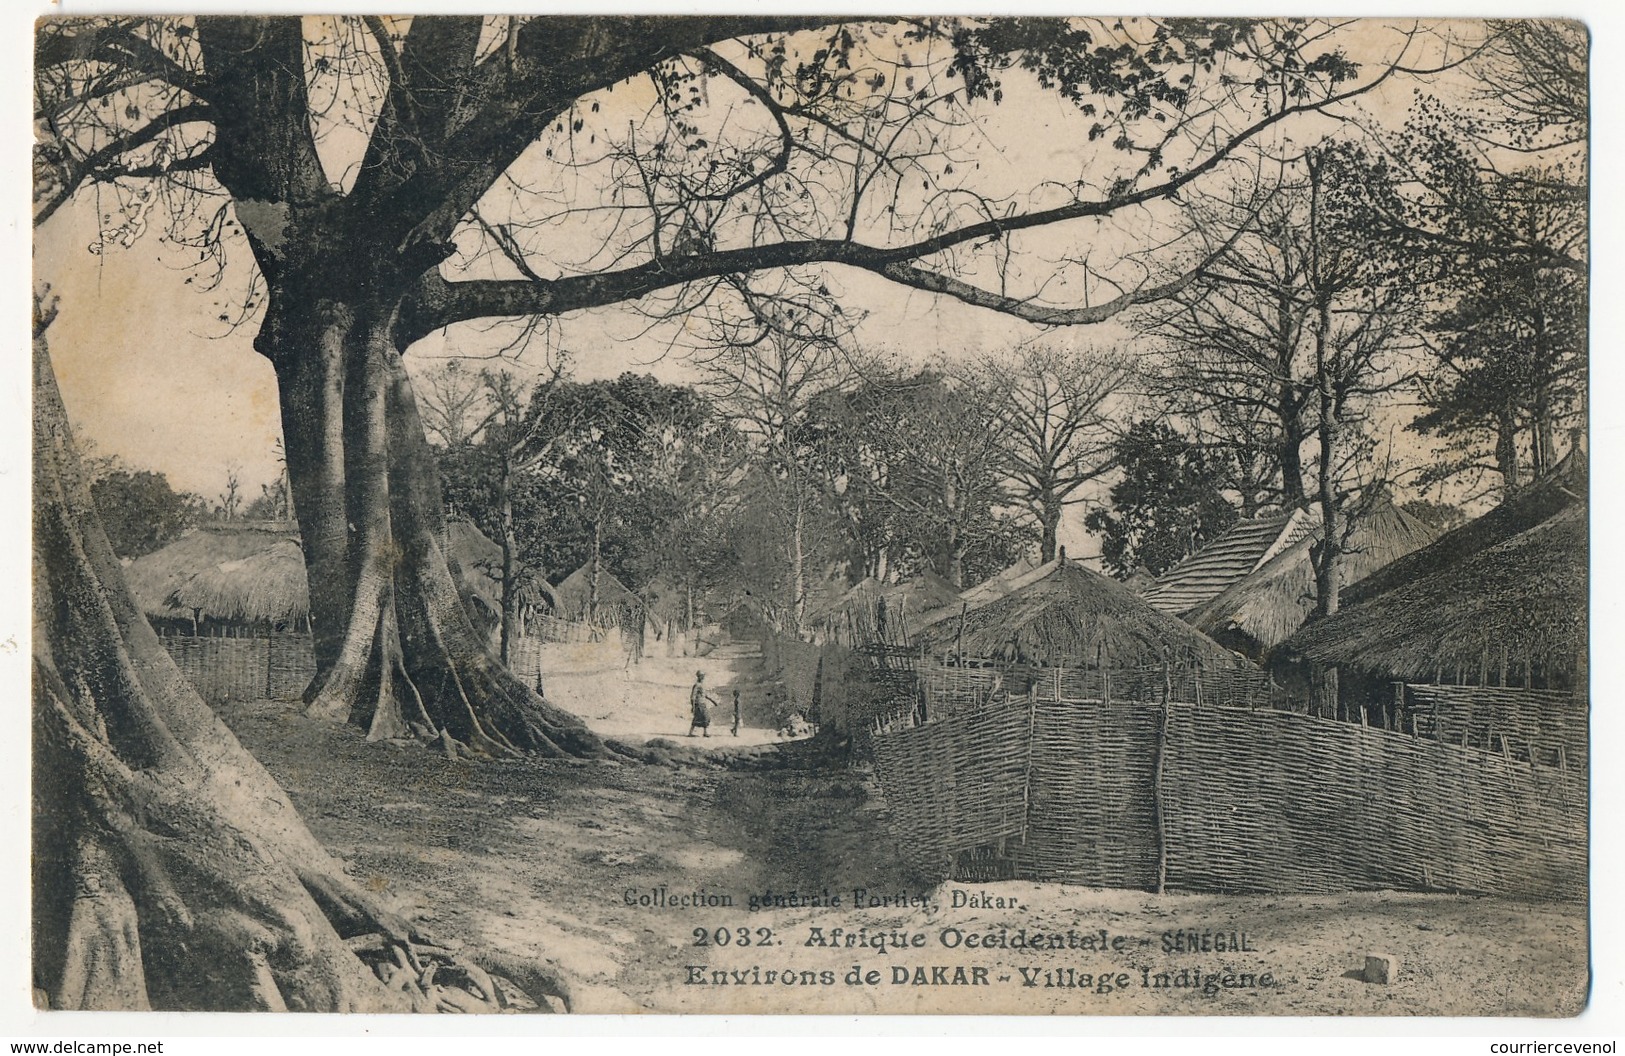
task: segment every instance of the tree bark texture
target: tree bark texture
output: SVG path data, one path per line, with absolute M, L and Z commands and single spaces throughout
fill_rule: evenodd
M 312 714 L 355 721 L 375 739 L 411 736 L 439 740 L 450 752 L 592 754 L 603 747 L 577 718 L 549 705 L 491 655 L 458 588 L 459 571 L 448 549 L 439 480 L 406 372 L 391 335 L 392 312 L 383 306 L 326 299 L 281 308 L 269 350 L 276 365 L 288 461 L 309 576 L 317 673 L 306 695 Z
M 381 932 L 405 945 L 409 929 L 353 885 L 306 828 L 283 791 L 204 704 L 174 664 L 134 601 L 89 497 L 41 335 L 35 338 L 33 761 L 33 961 L 35 986 L 52 1009 L 403 1011 L 413 1006 L 404 992 L 389 991 L 344 941 L 348 936 Z

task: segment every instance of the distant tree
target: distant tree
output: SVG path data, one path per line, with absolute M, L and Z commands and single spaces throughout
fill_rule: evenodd
M 806 445 L 818 463 L 843 526 L 866 553 L 865 570 L 907 576 L 928 568 L 957 586 L 1003 568 L 1023 550 L 1033 532 L 1012 508 L 1017 501 L 1009 483 L 1014 466 L 1006 446 L 1007 383 L 990 372 L 975 370 L 952 374 L 942 368 L 900 374 L 871 367 L 864 380 L 841 392 L 820 395 L 817 443 Z
M 729 559 L 725 551 L 727 521 L 738 512 L 741 501 L 739 490 L 752 457 L 747 442 L 731 421 L 716 413 L 708 402 L 675 401 L 664 409 L 652 408 L 640 421 L 643 439 L 641 505 L 650 530 L 634 560 L 646 595 L 662 577 L 681 594 L 684 630 L 692 630 L 697 623 L 699 599 L 725 586 L 721 573 Z
M 207 517 L 207 506 L 198 495 L 174 491 L 166 476 L 158 472 L 118 467 L 105 471 L 90 484 L 90 491 L 114 551 L 120 558 L 134 558 L 158 550 Z
M 1526 481 L 1526 468 L 1539 478 L 1557 462 L 1561 435 L 1583 419 L 1587 337 L 1587 301 L 1585 277 L 1563 268 L 1549 268 L 1524 257 L 1484 261 L 1449 281 L 1458 290 L 1456 302 L 1429 322 L 1436 368 L 1422 383 L 1422 398 L 1428 409 L 1410 427 L 1445 438 L 1455 453 L 1431 472 L 1435 479 L 1488 468 L 1499 475 L 1503 491 L 1514 491 Z
M 1001 513 L 1016 501 L 1008 484 L 1014 466 L 1005 443 L 1000 394 L 983 378 L 952 378 L 932 370 L 901 378 L 876 392 L 868 420 L 893 458 L 885 497 L 897 511 L 899 523 L 935 572 L 958 588 L 981 574 L 1001 571 L 1023 533 L 1010 515 Z
M 851 583 L 867 577 L 885 579 L 908 564 L 906 530 L 895 507 L 884 499 L 890 483 L 891 460 L 866 420 L 871 400 L 868 387 L 881 381 L 830 387 L 812 396 L 802 435 L 807 458 L 823 503 L 831 513 L 839 551 L 835 559 Z M 886 375 L 877 369 L 874 374 L 881 379 Z
M 1585 416 L 1587 355 L 1589 139 L 1588 34 L 1583 23 L 1553 19 L 1499 21 L 1473 64 L 1484 84 L 1471 107 L 1422 96 L 1390 151 L 1407 176 L 1403 195 L 1374 212 L 1375 227 L 1410 256 L 1410 273 L 1442 309 L 1431 322 L 1433 368 L 1423 380 L 1424 413 L 1413 426 L 1446 441 L 1446 454 L 1428 474 L 1434 479 L 1495 474 L 1504 493 L 1547 471 L 1561 457 L 1563 436 Z
M 418 400 L 424 429 L 429 439 L 447 451 L 457 449 L 472 440 L 489 414 L 490 389 L 486 371 L 477 371 L 464 359 L 455 358 L 418 374 Z
M 980 387 L 994 402 L 1006 469 L 1010 499 L 1038 529 L 1041 562 L 1055 559 L 1059 524 L 1066 508 L 1081 501 L 1084 486 L 1111 471 L 1114 434 L 1111 401 L 1130 373 L 1123 356 L 1040 346 L 984 361 L 979 367 Z
M 244 502 L 240 465 L 234 463 L 227 466 L 225 488 L 217 497 L 213 513 L 217 519 L 228 521 L 236 519 L 242 511 Z
M 471 517 L 475 525 L 497 541 L 501 555 L 499 568 L 493 570 L 500 584 L 499 659 L 507 664 L 520 618 L 519 594 L 524 580 L 542 573 L 542 566 L 526 556 L 520 542 L 523 497 L 538 490 L 526 487 L 526 475 L 544 462 L 566 430 L 556 418 L 553 398 L 563 384 L 568 361 L 558 361 L 546 376 L 523 379 L 507 369 L 473 371 L 455 360 L 430 373 L 421 398 L 428 434 L 441 442 L 442 489 L 448 508 Z
M 1123 476 L 1110 490 L 1110 508 L 1090 511 L 1085 520 L 1086 527 L 1102 536 L 1102 557 L 1109 571 L 1124 579 L 1142 567 L 1157 576 L 1222 533 L 1237 519 L 1237 508 L 1225 497 L 1224 488 L 1229 472 L 1225 453 L 1211 451 L 1181 435 L 1164 421 L 1148 418 L 1135 422 L 1114 445 L 1114 456 Z
M 1208 270 L 1146 325 L 1167 347 L 1162 391 L 1175 398 L 1175 408 L 1200 420 L 1221 420 L 1230 405 L 1257 412 L 1240 417 L 1265 424 L 1278 473 L 1276 500 L 1282 507 L 1312 504 L 1319 514 L 1313 557 L 1317 609 L 1325 615 L 1337 611 L 1342 559 L 1360 489 L 1369 486 L 1370 414 L 1375 404 L 1410 382 L 1401 353 L 1417 347 L 1421 297 L 1405 259 L 1379 231 L 1378 218 L 1399 209 L 1394 175 L 1387 163 L 1356 143 L 1327 141 L 1283 162 L 1274 184 L 1226 199 L 1206 200 L 1194 209 L 1199 223 L 1239 230 Z
M 250 520 L 284 520 L 290 515 L 286 504 L 286 495 L 282 487 L 263 482 L 260 486 L 260 494 L 247 504 L 243 511 L 243 518 Z
M 778 519 L 781 561 L 785 568 L 783 604 L 764 605 L 764 611 L 782 613 L 783 629 L 797 638 L 805 634 L 807 605 L 815 555 L 822 556 L 822 539 L 815 539 L 811 524 L 820 517 L 820 483 L 811 464 L 816 433 L 808 424 L 814 398 L 822 391 L 846 384 L 851 375 L 851 361 L 839 343 L 839 332 L 828 320 L 798 306 L 787 309 L 765 306 L 756 310 L 749 321 L 716 334 L 716 347 L 702 362 L 704 390 L 726 414 L 734 418 L 756 447 L 759 472 L 751 478 L 755 493 L 752 501 Z

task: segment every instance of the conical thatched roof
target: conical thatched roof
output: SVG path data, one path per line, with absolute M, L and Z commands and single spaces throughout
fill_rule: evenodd
M 447 554 L 455 560 L 462 573 L 462 587 L 473 594 L 494 613 L 501 613 L 502 550 L 499 545 L 481 532 L 474 524 L 465 520 L 454 520 L 447 523 Z M 549 608 L 557 608 L 553 588 L 539 575 L 527 574 L 518 577 L 518 599 L 521 604 Z
M 573 572 L 552 589 L 558 603 L 560 615 L 568 619 L 578 619 L 587 615 L 591 593 L 591 580 L 592 570 L 590 561 Z M 641 611 L 642 603 L 638 596 L 612 575 L 608 569 L 600 564 L 597 592 L 597 610 L 600 615 L 610 613 L 629 613 Z
M 1009 595 L 1048 576 L 1062 564 L 1059 560 L 1034 565 L 1024 559 L 998 575 L 963 591 L 946 604 L 927 611 L 908 620 L 911 635 L 924 635 L 932 628 L 947 622 L 956 622 L 962 611 L 975 610 Z
M 975 607 L 1008 594 L 1019 586 L 1049 571 L 1055 562 L 1041 563 L 1024 557 L 992 577 L 959 592 L 958 597 L 963 603 Z
M 1305 536 L 1184 618 L 1195 627 L 1220 641 L 1253 655 L 1278 645 L 1303 625 L 1315 608 L 1316 592 L 1311 550 L 1316 537 Z M 1432 542 L 1440 531 L 1399 510 L 1384 496 L 1355 521 L 1341 564 L 1343 585 L 1355 584 L 1387 564 Z
M 928 569 L 912 579 L 896 583 L 885 583 L 870 576 L 856 584 L 841 597 L 835 611 L 854 605 L 872 607 L 882 598 L 893 612 L 901 611 L 910 615 L 931 611 L 947 605 L 957 605 L 961 597 L 948 581 Z
M 201 616 L 219 619 L 279 622 L 304 618 L 309 613 L 306 574 L 296 525 L 290 522 L 227 522 L 200 526 L 158 551 L 135 560 L 126 570 L 128 582 L 148 616 L 189 619 L 196 609 Z
M 889 584 L 873 577 L 866 577 L 809 617 L 812 622 L 825 624 L 831 632 L 840 635 L 851 617 L 864 622 L 878 618 L 882 604 L 888 620 L 896 621 L 900 616 L 908 628 L 915 628 L 936 613 L 959 612 L 961 597 L 949 581 L 928 569 L 911 579 Z
M 189 619 L 195 608 L 202 617 L 230 620 L 280 622 L 303 619 L 309 612 L 307 577 L 296 522 L 236 521 L 203 525 L 160 550 L 136 560 L 125 570 L 132 589 L 148 616 Z M 466 521 L 448 523 L 448 550 L 461 572 L 461 585 L 495 613 L 500 613 L 500 548 Z M 530 588 L 533 596 L 551 592 L 544 584 Z
M 1054 665 L 1093 666 L 1102 657 L 1108 666 L 1119 667 L 1174 661 L 1232 664 L 1236 655 L 1178 619 L 1156 610 L 1121 584 L 1063 559 L 1045 566 L 1047 570 L 1008 593 L 951 618 L 936 620 L 920 634 L 931 652 L 959 651 L 967 656 Z
M 1370 675 L 1419 680 L 1432 678 L 1441 666 L 1475 669 L 1486 660 L 1494 668 L 1504 646 L 1513 660 L 1531 660 L 1556 670 L 1573 670 L 1586 649 L 1588 628 L 1588 506 L 1575 501 L 1535 526 L 1468 557 L 1444 546 L 1447 536 L 1413 555 L 1413 567 L 1426 568 L 1430 554 L 1439 564 L 1434 571 L 1302 628 L 1277 649 L 1281 657 L 1352 668 Z

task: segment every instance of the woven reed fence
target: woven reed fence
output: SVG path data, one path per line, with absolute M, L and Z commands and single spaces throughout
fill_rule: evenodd
M 1247 712 L 1173 707 L 1166 732 L 1164 785 L 1168 882 L 1181 887 L 1254 892 L 1318 892 L 1387 888 L 1458 891 L 1532 898 L 1577 898 L 1585 895 L 1587 796 L 1584 772 L 1513 762 L 1501 755 L 1371 727 L 1283 712 Z
M 525 621 L 523 638 L 543 643 L 579 643 L 600 640 L 606 636 L 606 631 L 587 623 L 567 620 L 547 614 L 538 614 Z
M 892 821 L 906 855 L 923 875 L 944 877 L 955 873 L 956 860 L 963 855 L 981 855 L 987 848 L 997 853 L 1007 841 L 1020 840 L 1026 828 L 1031 710 L 1018 707 L 1000 706 L 964 711 L 952 721 L 900 727 L 874 741 L 876 775 L 885 791 Z
M 1027 837 L 1015 853 L 1015 876 L 1109 887 L 1155 887 L 1158 867 L 1156 805 L 1152 755 L 1162 710 L 1131 703 L 1037 701 L 1028 704 L 1034 715 Z
M 272 635 L 256 637 L 162 636 L 161 640 L 181 671 L 206 701 L 213 703 L 229 700 L 274 699 L 297 699 L 315 674 L 315 662 L 310 638 L 302 635 Z
M 1444 742 L 1485 749 L 1519 761 L 1582 769 L 1587 765 L 1589 732 L 1588 699 L 1564 691 L 1498 687 L 1404 684 L 1399 693 L 1402 704 L 1399 724 L 1403 729 L 1407 718 L 1420 734 Z
M 871 678 L 890 674 L 889 684 L 902 691 L 895 694 L 894 705 L 877 716 L 876 728 L 943 717 L 978 707 L 999 696 L 1032 693 L 1045 700 L 1155 703 L 1166 697 L 1175 702 L 1251 708 L 1277 707 L 1281 699 L 1267 672 L 1254 668 L 1211 668 L 1153 665 L 1129 668 L 1081 669 L 1016 665 L 954 666 L 922 659 L 911 669 L 882 669 L 871 673 Z
M 304 635 L 274 635 L 255 637 L 219 637 L 168 635 L 160 638 L 182 672 L 207 702 L 216 703 L 227 700 L 298 699 L 316 672 L 311 638 Z M 532 686 L 549 673 L 584 673 L 622 670 L 628 653 L 619 631 L 604 640 L 559 640 L 528 636 L 516 638 L 510 643 L 510 668 Z
M 1109 887 L 1267 892 L 1319 892 L 1387 888 L 1460 891 L 1521 897 L 1581 897 L 1586 878 L 1587 780 L 1582 770 L 1552 766 L 1421 736 L 1278 710 L 1039 697 L 1037 684 L 1024 695 L 1007 694 L 916 725 L 901 717 L 878 727 L 873 738 L 876 767 L 900 845 L 922 876 L 976 880 L 1002 876 Z

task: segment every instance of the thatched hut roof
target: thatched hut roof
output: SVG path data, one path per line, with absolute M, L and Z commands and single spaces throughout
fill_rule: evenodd
M 929 569 L 910 579 L 894 583 L 887 583 L 873 577 L 866 577 L 837 597 L 810 613 L 811 622 L 824 624 L 831 633 L 842 635 L 850 616 L 865 620 L 875 618 L 883 603 L 888 619 L 895 620 L 899 615 L 910 629 L 939 613 L 960 611 L 961 596 L 948 581 Z
M 892 611 L 901 611 L 911 615 L 928 612 L 949 605 L 957 605 L 961 599 L 960 595 L 948 581 L 928 570 L 911 579 L 895 583 L 885 583 L 871 577 L 862 580 L 843 595 L 834 611 L 853 605 L 871 607 L 883 598 Z
M 1315 574 L 1310 552 L 1316 537 L 1306 536 L 1183 618 L 1200 630 L 1222 642 L 1253 654 L 1272 648 L 1290 636 L 1308 619 L 1316 604 Z M 1432 542 L 1440 533 L 1437 529 L 1401 511 L 1384 496 L 1355 521 L 1341 564 L 1343 584 L 1355 584 L 1385 565 Z
M 570 619 L 578 618 L 587 614 L 591 592 L 592 567 L 590 561 L 573 572 L 553 588 L 560 615 Z M 642 600 L 613 575 L 607 568 L 600 565 L 598 574 L 597 607 L 600 614 L 613 612 L 626 614 L 642 611 Z
M 931 652 L 958 651 L 968 656 L 1054 665 L 1092 666 L 1103 656 L 1108 666 L 1134 666 L 1165 661 L 1232 664 L 1237 661 L 1236 655 L 1176 618 L 1156 610 L 1119 583 L 1063 559 L 1045 566 L 1046 571 L 1007 594 L 948 618 L 937 620 L 920 634 Z
M 1379 596 L 1446 568 L 1540 524 L 1564 510 L 1584 501 L 1588 491 L 1588 460 L 1585 451 L 1575 448 L 1544 478 L 1520 490 L 1487 513 L 1438 537 L 1432 545 L 1392 562 L 1349 589 L 1341 598 L 1346 606 Z
M 911 636 L 927 636 L 932 628 L 951 621 L 956 623 L 962 612 L 978 609 L 1046 577 L 1059 567 L 1060 561 L 1056 560 L 1034 566 L 1024 561 L 987 580 L 960 593 L 949 603 L 924 612 L 907 620 Z
M 1576 501 L 1538 524 L 1476 554 L 1462 556 L 1443 538 L 1412 555 L 1412 568 L 1426 569 L 1431 555 L 1436 570 L 1304 627 L 1279 647 L 1278 656 L 1351 668 L 1369 675 L 1418 680 L 1432 678 L 1441 666 L 1476 668 L 1487 657 L 1497 663 L 1504 645 L 1514 660 L 1531 660 L 1555 668 L 1572 670 L 1586 648 L 1588 628 L 1588 506 Z
M 1240 520 L 1213 542 L 1183 559 L 1168 570 L 1141 594 L 1150 605 L 1169 615 L 1184 615 L 1216 597 L 1226 589 L 1311 533 L 1314 525 L 1302 509 Z
M 153 617 L 186 619 L 194 615 L 224 620 L 282 622 L 304 619 L 309 613 L 308 584 L 296 522 L 233 521 L 202 525 L 162 549 L 138 559 L 126 569 L 128 580 L 146 614 Z M 500 613 L 500 548 L 466 521 L 448 523 L 447 548 L 461 572 L 461 585 L 495 613 Z M 521 589 L 521 601 L 551 597 L 551 587 L 528 579 Z
M 160 550 L 137 559 L 126 570 L 128 581 L 144 611 L 151 617 L 188 618 L 194 614 L 220 619 L 277 622 L 301 619 L 308 615 L 309 607 L 305 567 L 296 524 L 289 522 L 241 522 L 208 524 L 195 529 Z
M 447 550 L 461 571 L 463 588 L 475 596 L 494 613 L 501 613 L 502 550 L 499 545 L 481 532 L 474 524 L 465 520 L 453 520 L 447 523 Z M 540 575 L 526 574 L 518 577 L 518 599 L 521 604 L 552 609 L 558 607 L 553 589 Z
M 959 592 L 958 597 L 961 602 L 974 607 L 1008 594 L 1017 587 L 1038 577 L 1052 569 L 1054 562 L 1040 563 L 1028 558 L 1023 558 L 990 578 Z

